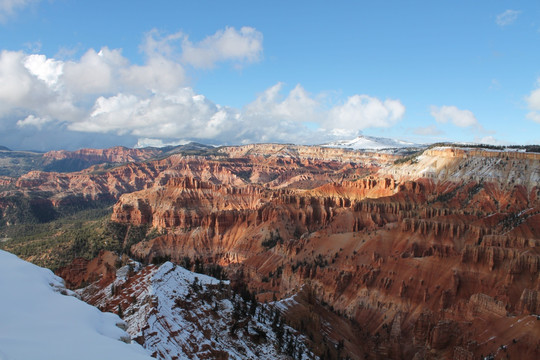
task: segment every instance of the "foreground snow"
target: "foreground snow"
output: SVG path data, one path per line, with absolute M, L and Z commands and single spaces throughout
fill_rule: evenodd
M 0 360 L 65 360 L 126 359 L 134 360 L 151 358 L 139 344 L 128 344 L 122 341 L 129 341 L 129 336 L 118 325 L 123 326 L 123 322 L 115 314 L 103 313 L 73 296 L 64 287 L 62 279 L 54 275 L 50 270 L 44 269 L 24 261 L 9 253 L 0 250 Z

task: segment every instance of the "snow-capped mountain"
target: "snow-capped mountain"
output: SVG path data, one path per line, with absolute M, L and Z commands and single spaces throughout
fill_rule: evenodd
M 148 360 L 152 359 L 140 345 L 131 342 L 129 335 L 122 329 L 127 326 L 116 314 L 104 313 L 76 298 L 74 293 L 66 289 L 62 279 L 54 275 L 51 271 L 26 262 L 7 252 L 0 250 L 0 360 L 31 360 L 35 359 L 52 360 L 62 360 L 83 359 L 87 360 L 104 359 Z
M 346 148 L 356 150 L 374 150 L 394 148 L 398 148 L 417 147 L 422 145 L 409 142 L 387 138 L 367 136 L 361 135 L 354 139 L 350 140 L 340 140 L 321 145 L 322 146 L 327 147 Z

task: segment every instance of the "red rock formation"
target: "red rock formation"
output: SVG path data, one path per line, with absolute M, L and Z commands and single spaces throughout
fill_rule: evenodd
M 111 283 L 116 278 L 116 265 L 119 261 L 119 257 L 110 251 L 101 251 L 98 256 L 90 261 L 82 258 L 75 259 L 70 265 L 60 268 L 56 272 L 56 274 L 65 280 L 67 288 L 74 289 L 94 283 L 98 282 L 98 286 L 105 286 Z

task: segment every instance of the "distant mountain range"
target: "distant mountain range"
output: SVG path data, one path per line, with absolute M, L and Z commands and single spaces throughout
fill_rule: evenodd
M 421 147 L 422 145 L 404 141 L 387 138 L 367 136 L 361 135 L 354 139 L 350 140 L 340 140 L 320 145 L 326 147 L 344 148 L 356 150 L 375 150 L 393 148 Z

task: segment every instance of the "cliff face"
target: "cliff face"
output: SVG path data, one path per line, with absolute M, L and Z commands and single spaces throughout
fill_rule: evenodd
M 77 258 L 69 265 L 61 268 L 56 271 L 57 275 L 63 278 L 67 288 L 74 289 L 93 283 L 101 287 L 108 285 L 116 278 L 116 266 L 119 259 L 117 255 L 109 251 L 101 251 L 97 257 L 91 260 L 87 260 L 82 258 Z
M 530 358 L 540 355 L 536 340 L 540 334 L 540 326 L 532 315 L 538 313 L 540 254 L 540 189 L 537 178 L 540 163 L 529 154 L 507 157 L 490 153 L 452 153 L 445 149 L 428 154 L 414 164 L 386 165 L 376 174 L 355 181 L 339 179 L 314 188 L 270 187 L 258 185 L 217 184 L 190 177 L 174 178 L 159 186 L 121 196 L 114 208 L 113 220 L 135 224 L 149 224 L 165 233 L 156 239 L 133 246 L 132 253 L 144 260 L 166 255 L 176 262 L 185 256 L 226 265 L 232 272 L 241 270 L 261 299 L 290 296 L 308 283 L 314 296 L 347 321 L 351 330 L 360 323 L 363 331 L 346 340 L 344 346 L 352 357 L 427 358 L 474 358 L 496 352 Z M 330 336 L 345 336 L 338 328 L 329 331 Z M 426 174 L 426 164 L 435 170 Z M 358 350 L 359 337 L 365 346 Z M 467 174 L 459 172 L 468 167 Z

